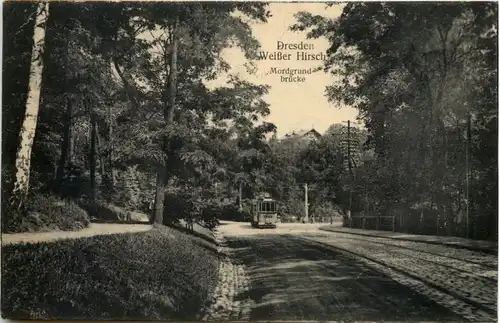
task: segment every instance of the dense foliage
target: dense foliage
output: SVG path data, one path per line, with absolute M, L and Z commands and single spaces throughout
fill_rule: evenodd
M 271 148 L 266 176 L 265 185 L 269 192 L 278 199 L 280 212 L 285 221 L 303 218 L 305 213 L 305 187 L 307 183 L 308 199 L 308 215 L 317 220 L 329 221 L 331 217 L 345 215 L 349 209 L 353 207 L 349 196 L 351 173 L 349 169 L 349 159 L 353 166 L 362 164 L 364 159 L 362 144 L 365 140 L 366 132 L 345 124 L 333 124 L 321 137 L 311 140 L 301 136 L 291 136 L 281 140 L 270 140 L 269 144 Z
M 251 65 L 259 45 L 250 32 L 249 21 L 265 21 L 269 14 L 265 4 L 209 3 L 136 4 L 132 3 L 51 3 L 45 31 L 45 49 L 42 57 L 31 57 L 31 66 L 43 57 L 44 69 L 40 88 L 41 96 L 36 128 L 22 129 L 28 84 L 31 80 L 29 70 L 36 5 L 24 3 L 5 3 L 6 27 L 4 62 L 4 84 L 3 134 L 2 193 L 4 227 L 14 227 L 30 213 L 29 200 L 33 194 L 52 195 L 97 207 L 111 203 L 127 210 L 149 213 L 152 219 L 162 222 L 161 215 L 165 213 L 165 223 L 180 218 L 202 216 L 210 223 L 217 214 L 206 209 L 225 205 L 220 201 L 232 195 L 219 187 L 233 188 L 243 172 L 234 162 L 243 163 L 244 155 L 250 156 L 257 141 L 263 142 L 264 134 L 275 129 L 270 123 L 259 124 L 261 118 L 269 113 L 268 104 L 262 99 L 268 90 L 267 86 L 252 84 L 234 77 L 223 87 L 209 88 L 207 82 L 228 71 L 230 67 L 221 56 L 222 49 L 232 46 L 241 47 Z M 19 160 L 31 159 L 29 174 L 29 193 L 12 193 Z M 27 132 L 35 138 L 31 153 L 20 155 L 19 135 Z M 236 144 L 249 136 L 255 136 L 254 141 L 241 145 Z M 260 166 L 246 166 L 246 171 Z M 15 198 L 23 203 L 10 203 Z M 163 194 L 169 197 L 165 205 Z
M 357 107 L 369 133 L 366 149 L 372 149 L 375 154 L 371 160 L 355 170 L 354 184 L 359 207 L 374 215 L 397 215 L 399 230 L 436 234 L 444 234 L 497 239 L 497 137 L 498 109 L 497 5 L 492 3 L 348 3 L 343 7 L 341 16 L 334 20 L 304 12 L 297 15 L 297 22 L 291 29 L 309 31 L 309 37 L 326 37 L 330 43 L 325 69 L 338 80 L 326 89 L 329 100 Z
M 154 222 L 167 224 L 182 219 L 197 218 L 213 226 L 219 217 L 246 218 L 250 199 L 265 190 L 277 198 L 283 219 L 304 215 L 304 190 L 308 187 L 309 215 L 322 218 L 342 214 L 396 217 L 397 230 L 496 239 L 497 229 L 497 7 L 491 3 L 430 4 L 426 3 L 350 3 L 342 6 L 342 14 L 334 20 L 301 12 L 291 30 L 307 30 L 310 37 L 326 37 L 331 44 L 324 68 L 334 81 L 326 90 L 328 100 L 357 108 L 365 128 L 335 124 L 319 139 L 310 143 L 299 138 L 266 139 L 277 130 L 274 125 L 261 120 L 271 112 L 263 97 L 270 91 L 267 85 L 253 84 L 230 74 L 225 85 L 213 88 L 206 84 L 231 70 L 222 53 L 225 48 L 238 45 L 247 58 L 250 71 L 260 43 L 251 34 L 250 22 L 265 22 L 269 16 L 265 3 L 51 3 L 46 32 L 42 93 L 36 129 L 28 129 L 35 139 L 30 155 L 19 155 L 19 134 L 28 131 L 22 127 L 28 86 L 35 4 L 25 3 L 6 3 L 4 54 L 3 129 L 2 198 L 5 223 L 13 227 L 30 212 L 28 206 L 11 208 L 15 169 L 21 159 L 31 158 L 30 193 L 47 194 L 93 206 L 114 205 L 126 211 L 146 212 Z M 26 201 L 30 198 L 16 193 L 14 197 Z

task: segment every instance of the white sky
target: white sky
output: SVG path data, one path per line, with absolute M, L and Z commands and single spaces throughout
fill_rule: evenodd
M 279 75 L 269 74 L 270 67 L 285 68 L 305 68 L 321 66 L 321 61 L 296 61 L 294 55 L 291 61 L 277 61 L 263 60 L 255 62 L 258 69 L 256 74 L 252 75 L 248 74 L 244 66 L 245 60 L 241 51 L 237 48 L 231 48 L 224 51 L 224 57 L 232 67 L 232 74 L 238 73 L 254 83 L 261 84 L 267 84 L 271 86 L 270 92 L 265 99 L 270 105 L 271 113 L 267 120 L 274 123 L 278 128 L 278 136 L 282 136 L 288 132 L 302 128 L 309 128 L 313 127 L 322 134 L 332 123 L 340 123 L 349 119 L 354 122 L 358 111 L 349 107 L 340 108 L 329 103 L 324 95 L 325 87 L 331 83 L 331 76 L 321 71 L 306 76 L 306 83 L 281 83 Z M 324 3 L 281 3 L 271 3 L 269 9 L 273 15 L 266 24 L 253 24 L 252 30 L 255 37 L 260 41 L 263 51 L 275 51 L 277 41 L 293 43 L 306 42 L 314 45 L 314 50 L 308 52 L 314 54 L 327 51 L 328 43 L 326 39 L 308 40 L 305 32 L 301 33 L 289 31 L 289 26 L 295 22 L 293 15 L 300 11 L 308 11 L 314 14 L 319 14 L 324 16 L 335 17 L 341 13 L 341 7 L 335 6 L 327 9 Z M 212 85 L 225 84 L 225 77 L 221 77 Z

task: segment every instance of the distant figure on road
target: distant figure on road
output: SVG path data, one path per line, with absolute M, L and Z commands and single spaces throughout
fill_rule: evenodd
M 148 207 L 148 212 L 150 216 L 150 222 L 153 221 L 154 217 L 154 204 L 155 200 L 154 199 L 150 199 L 152 200 L 149 200 Z
M 194 230 L 194 225 L 195 219 L 191 216 L 189 216 L 186 220 L 186 228 L 191 232 L 195 231 Z

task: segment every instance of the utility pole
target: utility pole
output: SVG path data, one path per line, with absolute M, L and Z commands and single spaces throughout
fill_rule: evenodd
M 348 170 L 352 180 L 352 168 L 351 159 L 350 130 L 350 120 L 348 120 L 347 123 L 347 145 L 348 165 Z M 351 184 L 349 188 L 349 204 L 348 215 L 347 213 L 348 218 L 351 218 L 352 198 L 352 188 L 353 182 L 351 182 Z
M 471 119 L 470 112 L 467 117 L 467 139 L 465 144 L 466 170 L 466 189 L 465 187 L 466 195 L 466 238 L 469 238 L 469 146 L 471 138 Z
M 239 206 L 238 205 L 239 209 L 240 213 L 243 209 L 242 204 L 242 183 L 240 180 L 239 187 L 239 196 L 238 200 Z
M 304 184 L 305 194 L 305 200 L 304 204 L 305 212 L 305 222 L 309 221 L 308 220 L 308 184 Z
M 349 171 L 351 170 L 350 153 L 350 120 L 348 120 L 347 123 L 347 141 L 348 159 L 348 163 Z

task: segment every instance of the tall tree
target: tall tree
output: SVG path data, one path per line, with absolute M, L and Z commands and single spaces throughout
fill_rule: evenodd
M 306 13 L 299 14 L 294 30 L 309 30 L 310 37 L 327 37 L 331 43 L 324 69 L 336 75 L 339 80 L 327 88 L 327 95 L 330 100 L 354 106 L 358 109 L 370 133 L 367 148 L 375 148 L 376 160 L 368 166 L 373 170 L 365 173 L 378 188 L 372 190 L 373 205 L 378 205 L 377 214 L 395 214 L 402 204 L 408 210 L 421 210 L 421 214 L 408 217 L 408 222 L 420 217 L 413 229 L 435 234 L 464 234 L 465 221 L 461 215 L 464 206 L 463 189 L 465 180 L 463 144 L 468 112 L 474 120 L 484 114 L 483 107 L 490 101 L 473 89 L 496 88 L 496 82 L 490 76 L 497 75 L 495 63 L 490 63 L 495 56 L 497 7 L 485 3 L 436 4 L 424 3 L 383 3 L 350 3 L 344 6 L 342 15 L 338 19 L 332 20 Z M 489 110 L 487 119 L 496 120 L 498 112 Z M 483 165 L 483 170 L 475 169 L 480 173 L 490 168 Z M 475 209 L 476 216 L 484 212 Z M 488 205 L 488 214 L 494 210 Z
M 177 72 L 178 36 L 179 18 L 175 16 L 175 20 L 171 28 L 169 70 L 166 92 L 163 96 L 164 106 L 164 117 L 165 125 L 168 126 L 172 124 L 174 120 L 175 107 L 177 87 Z M 165 189 L 168 182 L 168 158 L 169 144 L 166 140 L 163 147 L 167 152 L 167 160 L 163 168 L 162 166 L 158 174 L 156 188 L 155 205 L 154 222 L 158 224 L 163 224 Z M 164 55 L 168 55 L 166 52 Z
M 13 205 L 20 208 L 29 190 L 29 181 L 31 162 L 31 152 L 36 131 L 40 100 L 41 87 L 43 68 L 43 64 L 45 41 L 45 31 L 47 20 L 49 16 L 49 2 L 40 2 L 37 6 L 33 36 L 33 44 L 30 67 L 30 76 L 28 88 L 28 95 L 24 119 L 20 134 L 20 141 L 18 151 L 16 157 L 16 179 L 13 191 Z
M 162 149 L 155 149 L 157 176 L 158 183 L 155 201 L 154 222 L 161 223 L 164 206 L 163 195 L 169 179 L 175 171 L 175 152 L 179 149 L 178 145 L 181 125 L 180 118 L 186 118 L 185 114 L 176 112 L 176 107 L 181 106 L 186 99 L 179 94 L 192 87 L 197 87 L 203 80 L 215 78 L 221 71 L 227 71 L 228 65 L 220 56 L 221 51 L 236 40 L 249 58 L 254 58 L 258 44 L 251 36 L 247 23 L 240 18 L 232 15 L 235 10 L 239 10 L 256 19 L 265 20 L 266 14 L 261 4 L 244 5 L 228 4 L 178 4 L 160 5 L 152 3 L 140 7 L 141 14 L 148 23 L 150 39 L 143 42 L 150 47 L 149 54 L 135 66 L 138 68 L 127 77 L 122 66 L 129 64 L 124 60 L 115 60 L 115 64 L 133 102 L 135 107 L 134 116 L 141 111 L 138 95 L 142 92 L 137 82 L 132 81 L 134 76 L 139 76 L 147 82 L 143 89 L 149 98 L 143 101 L 150 110 L 149 121 L 162 115 L 162 120 L 157 119 L 155 140 Z M 148 100 L 154 97 L 158 98 L 161 106 Z

